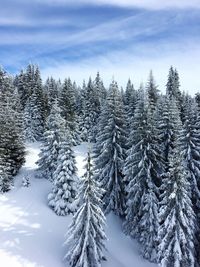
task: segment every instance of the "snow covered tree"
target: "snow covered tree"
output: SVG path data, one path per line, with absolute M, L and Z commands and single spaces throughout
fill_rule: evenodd
M 65 216 L 66 215 L 72 213 L 76 210 L 76 203 L 75 199 L 77 196 L 77 183 L 78 181 L 76 173 L 77 171 L 75 164 L 75 157 L 70 144 L 66 141 L 62 141 L 60 144 L 60 148 L 58 154 L 56 171 L 53 174 L 53 187 L 52 191 L 48 196 L 48 203 L 50 207 L 54 210 L 57 215 Z
M 170 156 L 169 163 L 169 171 L 162 183 L 162 192 L 160 205 L 159 218 L 160 224 L 158 236 L 158 261 L 162 267 L 169 267 L 173 266 L 180 267 L 191 267 L 195 266 L 195 249 L 194 247 L 196 220 L 191 201 L 191 193 L 189 179 L 178 145 L 177 144 Z
M 70 129 L 70 124 L 74 122 L 75 114 L 75 96 L 75 92 L 72 85 L 70 78 L 66 79 L 65 80 L 62 89 L 60 93 L 59 99 L 59 103 L 61 110 L 61 114 L 64 119 L 65 119 L 69 126 Z
M 26 80 L 26 73 L 23 72 L 25 71 L 21 71 L 19 75 L 16 76 L 14 83 L 17 89 L 20 99 L 21 104 L 23 109 L 24 109 L 26 103 L 28 98 L 29 98 L 30 94 L 30 90 L 28 89 L 26 85 L 27 85 Z
M 80 206 L 74 216 L 71 224 L 68 231 L 67 236 L 68 237 L 65 244 L 68 248 L 68 252 L 65 257 L 68 260 L 71 267 L 101 267 L 101 262 L 104 257 L 102 253 L 105 247 L 104 243 L 106 239 L 106 236 L 104 231 L 105 221 L 105 217 L 100 207 L 101 203 L 102 194 L 102 190 L 95 179 L 94 180 L 93 168 L 91 160 L 90 152 L 88 152 L 86 168 L 86 171 L 81 181 L 81 185 L 79 191 L 79 198 L 78 198 Z
M 27 100 L 24 111 L 24 135 L 27 141 L 33 142 L 41 140 L 43 131 L 43 119 L 40 112 L 39 108 L 37 104 L 37 97 L 35 93 L 34 92 L 28 100 Z
M 182 92 L 181 94 L 180 87 L 179 76 L 178 71 L 171 66 L 169 72 L 168 79 L 166 87 L 166 94 L 169 99 L 173 99 L 176 100 L 177 106 L 180 113 L 182 109 L 183 100 L 182 97 Z
M 198 114 L 197 107 L 192 99 L 191 100 L 188 104 L 187 108 L 187 112 L 185 116 L 185 122 L 179 136 L 179 143 L 181 147 L 181 152 L 185 162 L 188 172 L 190 178 L 189 180 L 191 185 L 192 191 L 192 201 L 194 205 L 195 212 L 199 214 L 200 204 L 200 123 Z
M 127 84 L 126 89 L 124 93 L 124 102 L 127 118 L 127 132 L 130 133 L 131 123 L 133 119 L 137 102 L 138 97 L 138 93 L 137 90 L 135 90 L 133 85 L 130 79 L 129 79 Z
M 12 81 L 8 75 L 4 71 L 0 71 L 0 129 L 1 127 L 0 136 L 0 155 L 1 177 L 1 191 L 7 191 L 12 183 L 13 177 L 18 172 L 25 160 L 25 149 L 22 136 L 22 131 L 20 119 L 20 111 L 19 113 L 20 108 L 14 104 L 19 104 L 17 100 L 17 94 L 16 94 L 13 86 Z
M 4 193 L 9 191 L 11 188 L 12 182 L 12 178 L 10 174 L 10 164 L 6 162 L 6 160 L 1 154 L 0 159 L 0 192 Z
M 46 124 L 47 129 L 44 134 L 43 141 L 40 154 L 39 155 L 40 158 L 37 163 L 38 165 L 38 169 L 41 173 L 41 175 L 48 179 L 52 181 L 53 179 L 53 174 L 56 169 L 57 165 L 57 163 L 58 153 L 60 148 L 60 144 L 63 140 L 66 133 L 65 132 L 65 126 L 66 122 L 65 121 L 61 116 L 61 111 L 59 107 L 58 108 L 58 103 L 56 100 L 54 104 L 53 104 L 51 112 L 47 119 L 47 126 Z
M 175 69 L 171 66 L 169 72 L 168 79 L 166 87 L 166 93 L 167 95 L 170 99 L 174 97 L 177 100 L 179 100 L 181 93 L 179 88 L 180 88 L 179 76 L 177 70 Z
M 26 86 L 27 90 L 30 94 L 30 95 L 27 99 L 24 109 L 24 133 L 25 137 L 28 141 L 32 141 L 32 142 L 41 140 L 44 130 L 45 119 L 46 111 L 46 107 L 45 103 L 41 77 L 39 69 L 37 66 L 29 65 L 27 69 L 26 77 Z
M 182 128 L 182 124 L 180 118 L 180 113 L 177 106 L 177 102 L 174 98 L 170 99 L 168 97 L 163 98 L 159 100 L 158 107 L 158 127 L 160 134 L 161 141 L 160 144 L 163 150 L 163 155 L 166 167 L 166 171 L 168 171 L 169 163 L 169 158 L 175 146 L 175 141 L 177 138 Z
M 66 123 L 66 127 L 71 135 L 71 138 L 74 145 L 75 145 L 81 142 L 80 141 L 78 129 L 76 111 L 76 104 L 75 91 L 71 81 L 70 78 L 69 78 L 64 81 L 64 84 L 60 93 L 59 98 L 59 103 L 61 110 L 61 114 L 64 119 L 65 119 Z
M 94 91 L 96 94 L 96 102 L 97 106 L 98 104 L 101 106 L 97 108 L 100 110 L 100 107 L 103 106 L 106 98 L 107 92 L 105 88 L 102 80 L 98 71 L 97 74 L 93 84 L 94 84 Z
M 149 107 L 151 112 L 155 110 L 156 106 L 159 96 L 159 90 L 157 88 L 153 74 L 152 70 L 151 72 L 150 70 L 149 78 L 147 82 L 146 88 L 148 99 Z
M 114 80 L 110 86 L 104 110 L 101 116 L 96 141 L 94 148 L 96 178 L 100 183 L 105 192 L 103 196 L 104 207 L 106 214 L 112 210 L 118 215 L 124 215 L 125 202 L 124 179 L 123 173 L 122 173 L 125 156 L 125 144 L 126 134 L 125 129 L 126 129 L 124 112 L 123 107 L 122 99 L 116 82 Z
M 130 79 L 129 79 L 127 83 L 125 93 L 124 91 L 124 96 L 123 101 L 124 99 L 124 104 L 126 107 L 126 105 L 128 106 L 131 100 L 133 91 L 134 89 L 134 87 Z
M 195 95 L 195 100 L 198 106 L 199 109 L 200 107 L 200 93 L 198 91 Z
M 83 88 L 83 94 L 84 98 L 83 109 L 81 119 L 80 123 L 79 121 L 81 136 L 83 141 L 95 141 L 96 129 L 97 122 L 100 112 L 100 104 L 99 100 L 98 95 L 95 89 L 94 84 L 90 78 L 86 87 Z
M 29 177 L 28 176 L 24 176 L 22 180 L 22 186 L 25 187 L 29 187 L 30 183 Z
M 138 239 L 143 245 L 143 253 L 144 257 L 152 261 L 156 261 L 157 245 L 158 215 L 158 199 L 159 193 L 160 177 L 164 169 L 162 154 L 159 145 L 159 137 L 157 129 L 157 122 L 151 111 L 143 89 L 140 87 L 139 97 L 131 127 L 131 133 L 128 139 L 128 148 L 124 169 L 127 196 L 126 201 L 126 219 L 124 223 L 124 230 L 126 234 Z
M 47 97 L 47 103 L 48 113 L 47 112 L 48 116 L 50 112 L 53 104 L 54 104 L 55 100 L 59 99 L 58 98 L 58 87 L 56 81 L 52 78 L 54 77 L 49 77 L 51 78 L 48 78 L 45 84 L 45 86 L 44 86 Z

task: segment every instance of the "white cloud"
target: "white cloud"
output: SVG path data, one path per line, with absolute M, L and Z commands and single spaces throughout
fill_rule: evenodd
M 100 5 L 112 5 L 124 7 L 135 7 L 149 9 L 153 9 L 158 10 L 156 9 L 177 8 L 200 8 L 200 1 L 198 0 L 76 0 L 78 1 L 70 0 L 34 0 L 35 2 L 40 3 L 45 3 L 55 5 L 79 5 L 83 4 Z

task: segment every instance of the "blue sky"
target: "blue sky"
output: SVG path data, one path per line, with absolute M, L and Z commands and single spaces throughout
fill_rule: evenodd
M 16 73 L 30 62 L 40 64 L 43 78 L 52 75 L 56 78 L 70 77 L 76 80 L 81 84 L 83 79 L 87 79 L 91 74 L 93 78 L 98 70 L 108 86 L 113 76 L 123 87 L 130 76 L 137 88 L 141 82 L 146 82 L 150 69 L 153 69 L 154 75 L 161 91 L 166 83 L 166 78 L 170 64 L 178 68 L 180 74 L 182 89 L 193 93 L 200 90 L 200 62 L 200 0 L 170 0 L 166 1 L 154 0 L 54 0 L 0 0 L 0 64 L 11 73 Z

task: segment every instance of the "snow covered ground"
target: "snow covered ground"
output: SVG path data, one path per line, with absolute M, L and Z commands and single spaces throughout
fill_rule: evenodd
M 66 252 L 66 248 L 62 246 L 64 240 L 64 236 L 71 220 L 71 216 L 63 217 L 58 217 L 47 205 L 47 195 L 51 189 L 51 185 L 47 180 L 35 178 L 35 171 L 37 167 L 35 163 L 38 159 L 39 143 L 27 144 L 27 148 L 26 163 L 15 179 L 15 187 L 8 193 L 0 196 L 0 266 L 5 267 L 68 267 L 68 263 L 62 260 Z M 103 262 L 102 267 L 155 267 L 157 266 L 146 261 L 140 256 L 138 245 L 132 240 L 124 235 L 121 228 L 121 222 L 118 217 L 111 214 L 107 217 L 107 226 L 106 230 L 108 239 L 107 244 L 107 262 Z M 79 175 L 83 175 L 83 169 L 85 154 L 87 148 L 87 144 L 83 144 L 75 148 L 77 164 Z M 23 176 L 30 176 L 30 187 L 26 188 L 21 186 Z

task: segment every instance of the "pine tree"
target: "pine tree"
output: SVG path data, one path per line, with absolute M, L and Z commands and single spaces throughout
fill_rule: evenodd
M 188 104 L 187 108 L 187 112 L 185 115 L 185 122 L 179 136 L 179 143 L 181 147 L 181 152 L 185 162 L 188 172 L 189 177 L 190 177 L 189 181 L 191 185 L 192 191 L 192 201 L 194 205 L 194 209 L 196 213 L 199 213 L 200 205 L 200 163 L 199 165 L 200 159 L 200 126 L 198 112 L 194 102 L 191 99 L 191 101 L 186 104 Z
M 56 171 L 53 174 L 53 187 L 52 192 L 48 196 L 48 204 L 55 212 L 58 215 L 64 216 L 74 212 L 76 209 L 76 203 L 75 199 L 77 194 L 77 176 L 76 174 L 77 170 L 75 164 L 75 157 L 70 145 L 67 141 L 60 142 L 60 148 L 58 154 Z
M 66 123 L 66 127 L 68 130 L 71 136 L 72 142 L 75 146 L 76 145 L 81 142 L 80 141 L 78 127 L 77 123 L 76 106 L 75 91 L 74 89 L 71 81 L 70 78 L 69 78 L 64 81 L 64 84 L 60 93 L 59 100 L 59 102 L 61 110 L 61 114 L 64 119 L 65 119 Z
M 4 193 L 9 191 L 11 189 L 12 181 L 12 176 L 10 174 L 10 164 L 6 162 L 6 159 L 0 155 L 0 192 Z M 2 153 L 2 150 L 1 151 Z
M 1 177 L 0 181 L 1 191 L 8 191 L 13 181 L 13 175 L 17 174 L 17 173 L 23 164 L 25 160 L 25 149 L 22 136 L 22 132 L 20 116 L 20 107 L 16 105 L 19 104 L 17 99 L 17 95 L 13 86 L 12 80 L 4 71 L 0 71 L 0 129 L 1 127 L 0 136 L 0 155 Z
M 33 142 L 41 140 L 43 131 L 43 118 L 42 118 L 40 110 L 37 104 L 37 97 L 35 93 L 34 92 L 28 100 L 27 100 L 24 111 L 24 135 L 27 141 Z
M 157 102 L 159 98 L 159 90 L 157 88 L 153 74 L 153 73 L 154 72 L 150 71 L 149 77 L 146 87 L 147 95 L 148 97 L 149 107 L 151 111 L 151 112 L 155 110 Z
M 138 92 L 135 90 L 133 85 L 130 79 L 128 81 L 124 95 L 124 100 L 125 108 L 127 116 L 127 133 L 130 134 L 131 123 L 133 119 L 135 111 L 138 98 Z
M 24 71 L 21 71 L 19 75 L 17 77 L 16 75 L 15 81 L 15 85 L 17 89 L 20 99 L 21 104 L 23 109 L 24 109 L 26 103 L 28 98 L 29 98 L 30 94 L 30 92 L 27 87 L 26 84 L 26 73 L 25 75 Z
M 61 116 L 61 111 L 59 107 L 58 108 L 58 103 L 56 100 L 54 104 L 52 107 L 51 113 L 47 119 L 47 129 L 44 134 L 42 147 L 39 156 L 40 158 L 37 163 L 38 165 L 38 169 L 41 173 L 41 175 L 48 179 L 52 181 L 53 179 L 53 173 L 55 172 L 57 165 L 58 153 L 60 148 L 60 144 L 63 140 L 65 135 L 65 126 L 66 122 L 65 121 Z
M 96 127 L 98 119 L 100 112 L 100 104 L 99 100 L 98 95 L 95 89 L 94 84 L 90 78 L 86 87 L 83 88 L 83 92 L 84 102 L 83 106 L 84 110 L 82 112 L 82 116 L 80 124 L 80 128 L 81 136 L 83 141 L 95 141 L 96 129 Z
M 126 209 L 126 220 L 124 224 L 124 229 L 125 233 L 139 240 L 143 245 L 143 253 L 144 257 L 152 261 L 156 261 L 157 246 L 158 214 L 158 201 L 160 181 L 160 177 L 164 169 L 162 154 L 159 145 L 159 135 L 157 129 L 157 122 L 146 99 L 144 90 L 141 87 L 139 93 L 140 96 L 136 107 L 135 114 L 131 127 L 132 131 L 128 139 L 128 147 L 127 156 L 124 169 L 125 179 L 127 184 L 126 189 L 127 194 Z
M 58 90 L 56 81 L 51 77 L 49 78 L 48 78 L 45 84 L 45 89 L 47 97 L 47 98 L 48 114 L 47 112 L 48 116 L 50 112 L 53 104 L 54 104 L 55 100 L 59 99 L 58 98 Z
M 180 118 L 180 113 L 177 106 L 177 102 L 174 98 L 170 99 L 167 96 L 165 99 L 161 99 L 158 104 L 158 127 L 160 134 L 161 142 L 160 144 L 163 150 L 163 155 L 166 167 L 166 172 L 168 171 L 169 163 L 169 158 L 175 146 L 175 141 L 180 132 L 182 128 L 182 124 Z
M 100 106 L 98 108 L 97 106 L 97 110 L 100 110 L 100 107 L 102 107 L 104 104 L 106 98 L 107 92 L 105 88 L 102 80 L 98 71 L 97 74 L 93 84 L 94 84 L 94 92 L 96 92 L 96 104 Z
M 180 89 L 179 75 L 177 70 L 175 69 L 171 66 L 169 72 L 168 79 L 166 87 L 166 94 L 169 99 L 174 99 L 176 101 L 177 105 L 178 108 L 181 113 L 182 105 L 182 100 L 183 102 L 182 95 Z
M 125 202 L 124 181 L 124 177 L 122 172 L 125 156 L 125 142 L 126 134 L 125 129 L 126 129 L 124 112 L 123 107 L 121 95 L 118 88 L 117 83 L 113 81 L 111 85 L 109 90 L 105 107 L 105 111 L 102 113 L 97 136 L 97 141 L 94 148 L 96 177 L 100 183 L 105 192 L 103 196 L 104 205 L 106 214 L 112 210 L 118 215 L 123 215 L 124 213 Z
M 29 65 L 27 69 L 26 76 L 26 83 L 27 91 L 31 93 L 27 100 L 24 109 L 24 132 L 25 138 L 29 141 L 33 142 L 36 141 L 40 141 L 43 135 L 45 122 L 46 111 L 46 107 L 45 103 L 41 77 L 39 67 L 31 65 Z
M 169 267 L 173 266 L 180 267 L 190 267 L 195 266 L 194 252 L 195 228 L 195 222 L 196 220 L 191 201 L 191 195 L 190 184 L 188 181 L 189 177 L 184 165 L 178 145 L 177 144 L 170 155 L 169 166 L 169 171 L 165 179 L 163 179 L 162 188 L 163 193 L 161 197 L 159 217 L 160 224 L 158 238 L 159 245 L 158 248 L 158 260 L 163 267 Z
M 90 152 L 88 152 L 86 168 L 86 171 L 82 179 L 79 196 L 80 207 L 75 214 L 72 222 L 69 228 L 68 235 L 67 233 L 68 238 L 65 244 L 68 248 L 68 252 L 65 257 L 68 260 L 71 267 L 100 267 L 102 259 L 104 259 L 102 252 L 105 247 L 104 242 L 106 240 L 106 236 L 104 231 L 105 219 L 104 215 L 100 207 L 101 203 L 102 194 L 102 190 L 94 178 L 93 171 L 93 165 L 92 167 Z
M 22 186 L 25 187 L 29 187 L 30 183 L 29 177 L 28 176 L 24 176 L 22 180 Z

